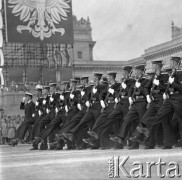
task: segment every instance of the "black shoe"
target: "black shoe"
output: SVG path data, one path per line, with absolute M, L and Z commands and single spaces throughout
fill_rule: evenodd
M 150 133 L 148 129 L 144 127 L 139 127 L 139 125 L 136 129 L 139 133 L 144 134 L 145 137 L 149 137 Z
M 33 148 L 29 150 L 38 150 L 38 146 L 37 148 L 33 147 Z
M 47 150 L 48 148 L 48 147 L 47 143 L 41 143 L 40 148 L 40 150 Z
M 67 150 L 75 150 L 77 148 L 73 146 L 70 147 L 68 147 Z
M 155 149 L 155 146 L 144 146 L 144 149 L 147 149 L 145 150 L 150 149 Z
M 120 144 L 124 144 L 123 140 L 119 137 L 110 137 L 110 140 L 116 143 Z
M 13 139 L 11 143 L 12 144 L 8 144 L 14 147 L 15 145 L 16 147 L 18 143 L 18 139 Z
M 174 144 L 174 147 L 182 147 L 182 142 L 178 142 Z
M 63 150 L 63 147 L 57 147 L 53 150 Z
M 172 149 L 174 147 L 170 146 L 164 146 L 160 149 L 165 149 L 163 150 L 168 149 Z
M 133 142 L 137 142 L 141 144 L 142 145 L 144 145 L 145 139 L 145 138 L 144 134 L 138 132 L 136 136 L 130 137 L 129 140 Z
M 98 149 L 100 148 L 96 146 L 92 146 L 88 148 L 87 149 L 93 150 Z
M 64 137 L 70 140 L 70 141 L 74 141 L 74 135 L 71 133 L 62 133 Z
M 93 137 L 97 139 L 99 139 L 98 135 L 93 131 L 87 131 L 88 134 Z
M 67 139 L 62 135 L 64 134 L 56 134 L 56 139 L 57 141 L 61 139 L 65 141 Z
M 92 146 L 94 145 L 94 144 L 91 139 L 83 139 L 83 143 L 84 142 Z

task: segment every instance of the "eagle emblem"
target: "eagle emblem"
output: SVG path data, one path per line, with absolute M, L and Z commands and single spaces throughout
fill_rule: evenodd
M 22 21 L 28 25 L 19 25 L 17 26 L 17 30 L 20 34 L 23 31 L 27 31 L 32 34 L 35 38 L 40 38 L 41 42 L 42 41 L 46 38 L 50 37 L 57 32 L 58 34 L 59 32 L 62 37 L 65 33 L 65 29 L 60 27 L 61 28 L 56 28 L 56 25 L 60 25 L 63 20 L 67 20 L 68 18 L 68 14 L 66 13 L 70 12 L 70 4 L 69 4 L 71 0 L 9 0 L 8 3 L 9 3 L 8 8 L 12 8 L 12 12 L 15 16 L 19 16 L 20 17 L 20 21 Z

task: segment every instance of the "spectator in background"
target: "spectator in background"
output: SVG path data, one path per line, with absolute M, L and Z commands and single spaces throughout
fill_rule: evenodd
M 26 91 L 30 91 L 30 86 L 28 82 L 25 82 Z
M 11 143 L 13 138 L 15 137 L 15 127 L 16 121 L 16 117 L 12 117 L 11 121 L 10 119 L 8 134 L 9 142 Z
M 42 84 L 41 86 L 41 81 L 38 81 L 38 83 L 35 88 L 36 89 L 43 88 Z
M 6 120 L 7 119 L 2 119 L 2 144 L 6 144 L 8 136 L 8 126 Z
M 10 91 L 11 91 L 15 92 L 16 90 L 16 86 L 14 81 L 13 80 L 10 86 Z

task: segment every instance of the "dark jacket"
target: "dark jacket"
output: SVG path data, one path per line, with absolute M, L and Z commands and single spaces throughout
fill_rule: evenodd
M 29 101 L 31 102 L 25 104 L 24 102 L 21 102 L 20 107 L 20 109 L 25 110 L 25 120 L 27 121 L 32 119 L 32 115 L 34 114 L 35 110 L 35 105 L 33 101 Z

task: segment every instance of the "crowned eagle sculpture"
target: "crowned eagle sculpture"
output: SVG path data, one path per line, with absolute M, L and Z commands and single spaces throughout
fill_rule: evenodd
M 44 38 L 48 38 L 50 37 L 57 32 L 58 34 L 59 32 L 62 37 L 65 33 L 65 29 L 63 28 L 56 28 L 56 25 L 60 25 L 63 20 L 67 20 L 68 18 L 68 12 L 70 12 L 70 4 L 69 4 L 71 0 L 9 0 L 8 3 L 9 3 L 8 8 L 12 8 L 12 12 L 15 16 L 19 16 L 20 17 L 20 21 L 22 21 L 28 25 L 19 25 L 17 26 L 17 30 L 20 34 L 23 31 L 27 31 L 32 34 L 35 38 L 40 38 L 43 42 Z

